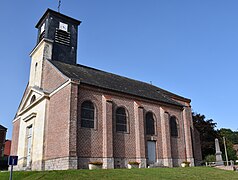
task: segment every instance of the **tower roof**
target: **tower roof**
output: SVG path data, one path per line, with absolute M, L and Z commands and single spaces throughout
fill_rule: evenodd
M 48 8 L 44 14 L 38 22 L 35 27 L 38 28 L 40 25 L 42 21 L 44 21 L 49 14 L 51 14 L 57 17 L 57 16 L 62 18 L 62 17 L 66 19 L 68 20 L 66 21 L 70 21 L 77 25 L 78 25 L 82 22 L 73 18 L 60 13 Z

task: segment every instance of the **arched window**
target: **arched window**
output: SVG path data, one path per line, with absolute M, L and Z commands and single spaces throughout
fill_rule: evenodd
M 117 107 L 116 114 L 116 131 L 119 132 L 127 132 L 127 117 L 125 108 L 121 107 L 119 107 L 118 109 Z
M 155 123 L 154 116 L 152 112 L 147 112 L 146 115 L 146 134 L 149 135 L 154 135 L 155 133 Z
M 81 127 L 92 128 L 94 128 L 95 109 L 93 103 L 90 101 L 86 101 L 82 103 L 81 108 Z
M 31 104 L 36 100 L 36 96 L 34 94 L 31 98 L 30 103 Z
M 170 130 L 171 136 L 176 137 L 178 137 L 178 126 L 177 128 L 178 124 L 177 126 L 177 121 L 175 116 L 171 116 L 173 117 L 170 117 Z

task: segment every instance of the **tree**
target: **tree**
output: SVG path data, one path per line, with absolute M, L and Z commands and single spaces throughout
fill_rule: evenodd
M 212 119 L 206 120 L 204 119 L 206 119 L 205 115 L 198 114 L 193 112 L 192 115 L 194 126 L 199 132 L 200 133 L 200 137 L 202 154 L 203 159 L 208 155 L 214 155 L 215 153 L 215 138 L 219 138 L 219 135 L 217 131 L 215 130 L 216 124 Z
M 235 160 L 237 159 L 236 152 L 233 148 L 233 146 L 238 140 L 236 136 L 237 136 L 236 132 L 234 132 L 230 129 L 220 128 L 222 129 L 218 130 L 218 131 L 221 141 L 224 136 L 226 138 L 226 142 L 228 158 L 230 160 Z M 223 160 L 225 159 L 225 155 L 224 154 L 225 154 L 224 147 L 221 148 L 222 152 L 224 152 L 223 155 Z

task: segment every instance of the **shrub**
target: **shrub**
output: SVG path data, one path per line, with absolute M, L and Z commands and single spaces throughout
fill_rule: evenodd
M 131 161 L 129 162 L 128 163 L 128 164 L 133 165 L 139 165 L 140 163 L 135 161 Z
M 205 157 L 205 161 L 208 162 L 216 162 L 216 158 L 215 155 L 208 155 Z
M 8 170 L 8 158 L 7 157 L 4 157 L 0 158 L 0 170 Z
M 185 167 L 189 167 L 190 163 L 191 162 L 185 161 L 181 162 L 185 164 Z
M 101 162 L 96 161 L 94 162 L 89 162 L 89 164 L 96 165 L 103 165 L 103 163 Z

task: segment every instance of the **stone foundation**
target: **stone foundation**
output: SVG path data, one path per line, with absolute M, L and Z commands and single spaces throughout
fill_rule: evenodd
M 114 158 L 103 158 L 103 169 L 114 169 Z
M 190 166 L 195 166 L 194 158 L 187 158 L 187 161 L 190 162 Z
M 163 159 L 163 165 L 167 167 L 173 167 L 173 160 L 170 158 L 166 159 Z
M 88 164 L 90 163 L 88 162 L 104 162 L 103 159 L 104 158 L 78 158 L 78 169 L 88 169 L 89 168 Z
M 45 160 L 45 169 L 43 170 L 63 170 L 72 169 L 76 169 L 78 168 L 78 164 L 77 160 L 78 161 L 77 157 L 65 157 L 61 158 L 58 158 L 49 160 Z

